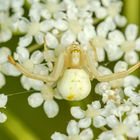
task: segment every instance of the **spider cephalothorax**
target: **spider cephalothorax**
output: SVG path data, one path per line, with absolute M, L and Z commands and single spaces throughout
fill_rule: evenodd
M 23 65 L 16 62 L 15 61 L 10 55 L 9 57 L 9 61 L 20 71 L 26 76 L 30 78 L 40 80 L 46 83 L 50 83 L 52 84 L 48 84 L 53 88 L 53 84 L 57 85 L 57 89 L 59 93 L 64 99 L 72 101 L 77 100 L 75 101 L 81 100 L 87 97 L 89 94 L 91 90 L 91 85 L 90 81 L 94 79 L 105 82 L 105 81 L 109 81 L 117 79 L 122 78 L 133 72 L 135 70 L 140 66 L 140 62 L 133 66 L 129 69 L 126 71 L 121 72 L 103 76 L 100 74 L 96 68 L 96 62 L 97 64 L 96 57 L 96 52 L 92 45 L 89 42 L 89 47 L 85 50 L 84 51 L 83 47 L 76 43 L 74 43 L 69 46 L 63 51 L 59 54 L 54 65 L 54 68 L 52 73 L 46 77 L 42 75 L 37 75 L 33 73 L 30 73 Z M 46 48 L 45 51 L 47 51 L 48 50 Z M 47 52 L 45 53 L 47 56 Z

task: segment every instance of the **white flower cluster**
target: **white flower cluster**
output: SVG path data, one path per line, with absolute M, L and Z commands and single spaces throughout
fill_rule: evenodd
M 134 65 L 139 61 L 140 41 L 140 37 L 138 37 L 138 27 L 133 24 L 126 25 L 126 18 L 120 14 L 123 4 L 121 0 L 17 0 L 0 0 L 0 44 L 10 40 L 15 34 L 20 35 L 17 43 L 16 52 L 14 52 L 14 59 L 17 61 L 30 72 L 34 74 L 46 77 L 52 72 L 56 58 L 61 52 L 63 49 L 74 42 L 79 42 L 86 50 L 90 42 L 93 46 L 97 54 L 97 62 L 102 62 L 102 64 L 107 62 L 106 55 L 109 62 L 113 61 L 116 63 L 113 70 L 114 73 L 125 71 L 127 70 L 129 65 Z M 104 131 L 98 136 L 97 140 L 125 140 L 131 138 L 136 138 L 140 139 L 140 122 L 139 118 L 140 112 L 140 91 L 136 90 L 140 83 L 140 79 L 135 76 L 131 75 L 121 79 L 107 82 L 98 83 L 95 88 L 95 92 L 102 97 L 101 101 L 94 101 L 90 104 L 88 104 L 86 110 L 81 109 L 79 106 L 71 108 L 71 114 L 76 120 L 72 120 L 68 123 L 67 130 L 67 135 L 56 132 L 51 136 L 52 140 L 91 140 L 96 137 L 92 130 L 93 127 L 102 131 Z M 34 108 L 41 106 L 43 103 L 43 108 L 48 118 L 53 118 L 59 113 L 59 107 L 55 99 L 63 99 L 58 92 L 55 85 L 52 87 L 42 81 L 27 78 L 24 74 L 21 77 L 21 83 L 24 89 L 28 90 L 33 89 L 37 91 L 28 97 L 28 104 Z M 6 84 L 6 81 L 4 75 L 11 76 L 18 76 L 21 74 L 12 64 L 8 62 L 8 57 L 11 53 L 10 49 L 2 45 L 0 48 L 0 89 Z M 110 69 L 104 66 L 98 65 L 98 70 L 102 76 L 113 73 Z M 7 96 L 3 94 L 0 94 L 0 109 L 5 107 L 7 100 Z M 0 112 L 0 123 L 4 122 L 7 118 L 5 114 Z M 46 51 L 41 48 L 45 42 L 44 41 L 45 37 L 47 41 L 47 45 L 49 49 Z M 119 29 L 126 26 L 124 33 Z

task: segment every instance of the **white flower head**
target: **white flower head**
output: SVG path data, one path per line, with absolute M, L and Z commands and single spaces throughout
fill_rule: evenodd
M 70 120 L 67 127 L 67 131 L 68 135 L 65 135 L 58 132 L 56 132 L 51 136 L 52 140 L 92 140 L 94 136 L 93 131 L 89 128 L 83 129 L 80 133 L 80 127 L 79 129 L 78 124 L 75 120 L 71 120 L 71 122 Z

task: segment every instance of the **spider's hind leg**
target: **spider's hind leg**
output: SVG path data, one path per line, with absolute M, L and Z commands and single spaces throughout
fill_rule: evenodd
M 127 70 L 125 71 L 120 72 L 107 75 L 103 76 L 98 76 L 96 77 L 98 80 L 103 82 L 110 81 L 118 79 L 123 78 L 127 76 L 133 72 L 140 67 L 140 62 L 139 62 Z
M 47 76 L 39 75 L 32 73 L 25 68 L 25 67 L 14 60 L 12 56 L 8 56 L 8 58 L 9 62 L 15 66 L 21 73 L 30 78 L 38 80 L 45 82 L 53 82 L 57 81 L 63 70 L 64 66 L 64 57 L 63 52 L 58 58 L 58 59 L 54 67 L 54 68 L 53 72 L 49 75 Z

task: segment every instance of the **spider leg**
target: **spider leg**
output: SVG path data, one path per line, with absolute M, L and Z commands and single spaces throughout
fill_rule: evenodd
M 47 52 L 48 51 L 46 38 L 44 36 L 44 52 Z
M 120 72 L 107 75 L 102 76 L 98 71 L 95 65 L 96 61 L 96 59 L 94 58 L 93 60 L 93 56 L 94 57 L 96 57 L 91 54 L 93 53 L 87 52 L 87 60 L 88 66 L 92 72 L 93 76 L 92 74 L 92 79 L 95 78 L 99 81 L 104 82 L 106 82 L 118 79 L 123 78 L 127 76 L 131 73 L 133 72 L 140 67 L 140 62 L 139 62 L 127 70 L 125 71 Z
M 95 78 L 98 78 L 96 79 L 103 82 L 108 81 L 110 81 L 118 79 L 123 78 L 127 76 L 133 72 L 140 67 L 140 62 L 139 62 L 127 70 L 125 71 L 120 72 L 107 75 L 103 76 L 99 76 L 99 75 Z
M 89 47 L 93 50 L 94 56 L 93 57 L 96 62 L 98 61 L 98 57 L 96 48 L 93 44 L 91 39 L 89 42 Z
M 18 63 L 14 60 L 12 56 L 9 56 L 8 58 L 9 62 L 15 66 L 18 70 L 26 76 L 33 79 L 40 80 L 44 82 L 53 82 L 57 81 L 63 70 L 64 66 L 64 54 L 62 53 L 58 58 L 58 59 L 54 67 L 54 69 L 52 73 L 48 76 L 46 76 L 46 77 L 42 75 L 38 75 L 30 72 L 22 65 Z

